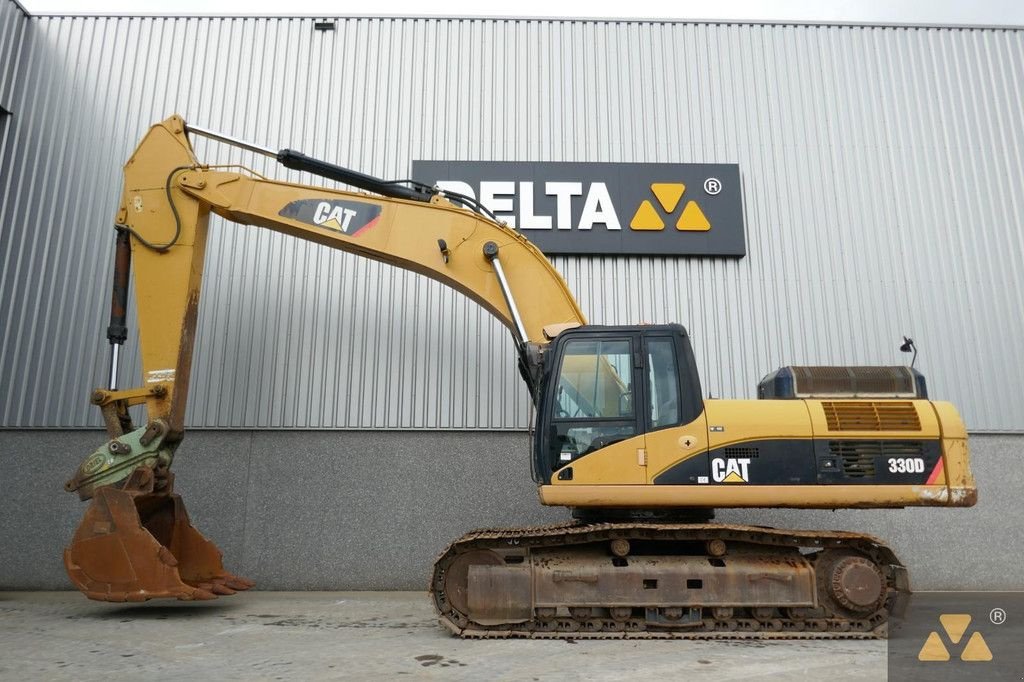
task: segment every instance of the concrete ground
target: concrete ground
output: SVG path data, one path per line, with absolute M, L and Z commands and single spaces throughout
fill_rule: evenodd
M 746 680 L 751 679 L 884 679 L 886 674 L 885 641 L 760 641 L 730 642 L 609 640 L 601 641 L 460 640 L 449 635 L 436 623 L 428 597 L 422 592 L 254 592 L 204 603 L 162 602 L 128 606 L 90 602 L 76 592 L 0 592 L 0 680 L 206 679 L 283 680 L 293 679 L 616 680 L 643 675 L 652 679 Z

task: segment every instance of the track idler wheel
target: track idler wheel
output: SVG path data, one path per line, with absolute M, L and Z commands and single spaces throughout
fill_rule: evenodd
M 121 487 L 107 486 L 97 488 L 83 519 L 64 555 L 64 562 L 69 577 L 76 587 L 91 599 L 116 602 L 139 601 L 160 598 L 174 598 L 182 600 L 206 600 L 252 588 L 254 582 L 233 575 L 224 570 L 220 549 L 192 526 L 179 495 L 172 493 L 169 480 L 162 492 L 152 492 L 152 471 L 141 467 Z
M 872 613 L 882 607 L 886 597 L 886 581 L 879 567 L 870 559 L 859 554 L 836 551 L 826 551 L 817 562 L 816 569 L 820 575 L 819 582 L 831 602 L 847 613 L 863 615 Z

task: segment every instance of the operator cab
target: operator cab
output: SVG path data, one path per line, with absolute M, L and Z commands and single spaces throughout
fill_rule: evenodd
M 649 432 L 693 422 L 703 410 L 699 378 L 688 334 L 680 324 L 641 326 L 581 326 L 558 334 L 547 351 L 539 394 L 532 467 L 534 480 L 540 484 L 549 483 L 553 472 L 580 458 L 611 444 Z

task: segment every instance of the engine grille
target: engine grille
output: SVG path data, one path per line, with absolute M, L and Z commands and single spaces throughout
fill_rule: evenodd
M 846 401 L 842 402 L 822 402 L 829 431 L 921 431 L 921 426 L 919 416 L 913 403 L 901 401 Z
M 829 442 L 830 453 L 841 461 L 843 472 L 847 477 L 856 478 L 873 477 L 876 473 L 876 463 L 884 458 L 895 457 L 922 457 L 924 453 L 923 443 L 917 442 L 855 441 L 843 441 L 835 440 Z
M 798 393 L 805 395 L 850 394 L 877 394 L 908 397 L 915 395 L 913 376 L 906 367 L 864 366 L 853 367 L 813 366 L 793 367 Z

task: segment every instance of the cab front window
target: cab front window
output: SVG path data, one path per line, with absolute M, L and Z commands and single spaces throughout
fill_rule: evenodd
M 552 468 L 557 469 L 586 454 L 633 436 L 637 433 L 634 402 L 632 341 L 620 339 L 579 339 L 566 343 L 556 387 L 554 412 L 552 416 L 550 442 Z
M 556 418 L 581 419 L 632 419 L 633 413 L 632 371 L 630 342 L 626 340 L 575 340 L 567 344 L 563 359 L 556 392 Z

